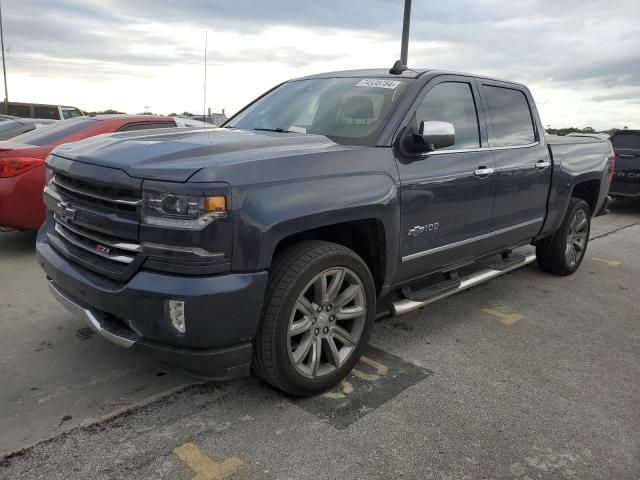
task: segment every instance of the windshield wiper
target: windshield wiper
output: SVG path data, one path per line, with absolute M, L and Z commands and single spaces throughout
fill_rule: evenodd
M 252 130 L 257 131 L 266 131 L 270 132 L 287 133 L 296 133 L 289 130 L 287 130 L 283 128 L 277 128 L 273 129 L 269 128 L 255 128 Z

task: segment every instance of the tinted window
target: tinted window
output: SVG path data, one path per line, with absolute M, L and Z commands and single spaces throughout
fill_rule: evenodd
M 15 138 L 16 142 L 30 145 L 41 146 L 57 143 L 65 137 L 96 125 L 100 121 L 87 117 L 83 117 L 75 119 L 59 121 L 53 124 L 39 128 Z
M 628 149 L 636 149 L 640 150 L 640 133 L 629 132 L 627 133 L 618 133 L 613 136 L 612 142 L 615 148 Z
M 59 115 L 57 107 L 53 106 L 34 106 L 34 118 L 51 119 L 59 119 Z
M 62 115 L 63 119 L 68 119 L 82 116 L 82 112 L 80 110 L 76 109 L 62 109 Z
M 408 83 L 406 79 L 336 78 L 312 79 L 287 82 L 266 95 L 229 122 L 225 126 L 249 130 L 277 130 L 286 132 L 321 135 L 326 136 L 338 143 L 361 145 L 370 145 L 374 143 L 378 133 L 385 124 L 388 114 L 401 97 Z
M 505 146 L 526 145 L 535 142 L 535 136 L 531 113 L 526 97 L 522 91 L 512 89 L 484 85 L 483 90 L 489 106 L 494 132 L 496 146 Z
M 140 123 L 134 123 L 128 124 L 120 128 L 118 131 L 122 132 L 127 131 L 145 130 L 149 129 L 166 128 L 170 128 L 176 126 L 174 122 L 142 122 Z
M 480 147 L 478 116 L 471 87 L 469 83 L 449 82 L 438 84 L 430 90 L 416 111 L 414 128 L 417 129 L 421 121 L 438 121 L 452 123 L 455 129 L 455 145 L 446 148 L 453 149 Z
M 31 117 L 31 109 L 30 105 L 25 105 L 13 104 L 9 103 L 8 108 L 8 114 L 13 116 L 29 118 Z

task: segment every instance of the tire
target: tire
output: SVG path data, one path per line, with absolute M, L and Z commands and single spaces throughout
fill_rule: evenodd
M 553 235 L 540 241 L 536 245 L 536 254 L 539 267 L 544 271 L 558 275 L 564 276 L 572 274 L 578 269 L 585 255 L 589 240 L 591 213 L 589 205 L 583 200 L 573 197 L 570 201 L 564 220 L 557 232 Z
M 317 394 L 334 386 L 352 370 L 368 341 L 375 315 L 376 293 L 372 276 L 365 262 L 354 252 L 340 245 L 322 241 L 304 241 L 285 250 L 276 259 L 271 269 L 261 324 L 254 342 L 253 369 L 262 379 L 276 388 L 292 395 L 305 396 Z

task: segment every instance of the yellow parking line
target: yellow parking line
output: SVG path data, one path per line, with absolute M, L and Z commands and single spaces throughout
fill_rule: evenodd
M 374 382 L 380 379 L 380 376 L 375 374 L 368 374 L 359 370 L 354 368 L 351 372 L 351 374 L 355 377 L 365 381 Z
M 338 391 L 332 391 L 323 393 L 322 396 L 326 398 L 333 399 L 340 399 L 345 398 L 348 394 L 352 393 L 354 389 L 351 383 L 343 379 L 340 384 L 342 390 Z
M 363 355 L 360 359 L 360 362 L 364 363 L 370 366 L 375 369 L 381 375 L 387 375 L 388 371 L 389 370 L 387 366 L 379 362 L 373 360 Z
M 621 262 L 619 261 L 603 259 L 595 257 L 592 257 L 592 260 L 605 263 L 610 266 L 617 266 L 621 265 Z
M 524 315 L 516 314 L 507 314 L 490 308 L 486 308 L 482 310 L 483 312 L 494 316 L 499 318 L 500 322 L 506 325 L 511 325 L 516 322 L 522 319 Z
M 237 471 L 243 463 L 240 459 L 235 457 L 229 458 L 220 463 L 215 462 L 201 451 L 194 443 L 186 443 L 174 449 L 174 453 L 185 463 L 191 468 L 196 475 L 192 480 L 223 480 Z

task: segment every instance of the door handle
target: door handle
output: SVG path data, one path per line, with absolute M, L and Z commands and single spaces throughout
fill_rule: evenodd
M 539 170 L 543 170 L 547 168 L 551 165 L 551 162 L 547 160 L 540 160 L 536 162 L 535 167 L 535 168 Z
M 484 178 L 494 173 L 495 169 L 493 168 L 489 168 L 482 166 L 481 166 L 474 171 L 474 175 L 481 178 Z

